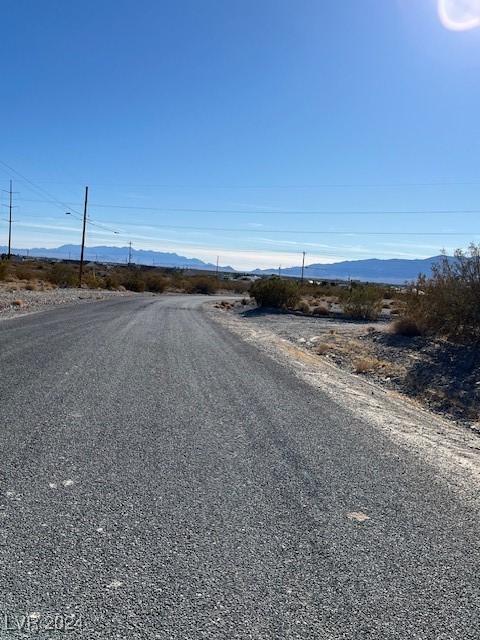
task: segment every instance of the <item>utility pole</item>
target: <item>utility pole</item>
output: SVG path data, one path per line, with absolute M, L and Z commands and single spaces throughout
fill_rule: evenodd
M 84 258 L 85 238 L 86 232 L 87 214 L 88 192 L 88 186 L 86 186 L 85 189 L 84 212 L 83 223 L 82 241 L 81 250 L 79 272 L 79 288 L 81 288 L 82 284 L 83 269 L 84 263 Z
M 305 251 L 303 252 L 302 265 L 301 279 L 301 283 L 303 286 L 304 278 L 305 260 L 306 251 L 305 253 Z
M 132 243 L 130 240 L 129 245 L 128 263 L 129 268 L 131 266 L 132 250 Z
M 278 276 L 280 279 L 281 275 L 281 265 L 279 265 L 278 272 Z
M 10 261 L 11 255 L 11 243 L 12 221 L 12 180 L 10 180 L 9 199 L 9 229 L 8 250 L 8 258 Z

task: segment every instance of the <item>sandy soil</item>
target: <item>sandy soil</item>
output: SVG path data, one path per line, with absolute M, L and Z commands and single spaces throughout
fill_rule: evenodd
M 27 290 L 24 283 L 12 282 L 0 282 L 0 319 L 10 318 L 30 313 L 34 313 L 56 307 L 115 297 L 130 297 L 138 294 L 126 291 L 113 291 L 70 288 L 47 288 L 43 290 Z
M 388 322 L 366 323 L 350 322 L 334 317 L 322 318 L 305 317 L 284 313 L 266 313 L 237 304 L 232 308 L 222 307 L 218 303 L 208 305 L 210 316 L 248 342 L 252 343 L 272 357 L 291 367 L 297 375 L 323 392 L 334 401 L 347 407 L 356 415 L 389 432 L 392 437 L 435 465 L 442 476 L 447 468 L 449 476 L 455 475 L 468 495 L 471 491 L 471 481 L 480 487 L 480 432 L 477 424 L 461 420 L 453 420 L 445 413 L 435 415 L 425 401 L 405 395 L 401 388 L 406 373 L 415 363 L 420 349 L 417 343 L 401 347 L 389 345 Z M 384 354 L 392 348 L 396 356 L 384 366 L 357 374 L 355 361 L 360 358 L 377 358 L 381 350 Z M 319 345 L 334 344 L 325 352 L 320 348 L 321 356 L 317 353 Z M 381 345 L 379 350 L 374 350 L 377 344 Z

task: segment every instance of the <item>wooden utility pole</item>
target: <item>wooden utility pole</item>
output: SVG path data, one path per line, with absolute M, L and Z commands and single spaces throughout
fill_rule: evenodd
M 302 265 L 301 279 L 301 283 L 303 286 L 304 278 L 304 274 L 305 262 L 305 258 L 306 252 L 303 252 Z
M 12 221 L 12 180 L 10 180 L 9 199 L 9 229 L 8 250 L 8 258 L 10 261 L 11 255 L 11 243 Z
M 79 288 L 81 288 L 82 284 L 83 271 L 84 261 L 84 256 L 85 240 L 86 232 L 87 214 L 88 192 L 88 186 L 86 186 L 85 189 L 84 214 L 83 221 L 83 225 L 82 240 L 80 260 L 79 275 Z
M 132 243 L 130 240 L 129 245 L 128 263 L 129 268 L 131 266 L 132 250 Z

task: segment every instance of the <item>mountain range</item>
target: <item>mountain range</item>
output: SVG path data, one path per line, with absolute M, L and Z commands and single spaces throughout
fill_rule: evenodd
M 304 277 L 308 280 L 336 279 L 343 280 L 349 279 L 390 284 L 399 284 L 416 279 L 419 274 L 431 275 L 431 266 L 441 260 L 441 255 L 424 259 L 370 259 L 346 261 L 328 264 L 316 263 L 305 266 Z M 189 258 L 173 253 L 131 249 L 131 263 L 153 266 L 176 267 L 212 271 L 217 269 L 216 265 L 194 258 Z M 129 247 L 95 246 L 85 248 L 85 260 L 97 262 L 127 264 L 129 257 Z M 79 260 L 80 254 L 80 245 L 67 244 L 53 249 L 42 248 L 22 249 L 13 249 L 12 253 L 23 256 Z M 282 276 L 301 277 L 301 266 L 281 269 Z M 277 269 L 255 269 L 252 274 L 258 275 L 279 274 Z M 233 273 L 237 271 L 230 266 L 219 265 L 219 271 Z M 7 253 L 7 247 L 0 245 L 0 253 Z
M 317 263 L 305 266 L 304 274 L 305 280 L 321 280 L 325 279 L 352 280 L 390 284 L 402 284 L 416 279 L 420 273 L 430 277 L 432 265 L 439 262 L 442 256 L 435 256 L 424 259 L 369 259 L 349 261 L 327 264 Z M 280 270 L 282 275 L 296 277 L 301 277 L 302 267 L 291 267 Z M 272 274 L 278 274 L 278 269 L 262 270 L 257 269 L 252 272 L 259 275 Z

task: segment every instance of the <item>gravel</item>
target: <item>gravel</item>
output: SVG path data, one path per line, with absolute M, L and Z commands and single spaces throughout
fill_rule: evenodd
M 10 284 L 2 284 L 0 287 L 0 319 L 10 318 L 31 313 L 42 311 L 57 307 L 64 307 L 69 305 L 114 298 L 125 297 L 131 297 L 139 294 L 128 291 L 88 290 L 89 289 L 66 288 L 62 288 L 40 291 L 31 291 L 24 289 L 17 289 Z
M 468 346 L 456 344 L 445 340 L 423 337 L 405 337 L 391 333 L 388 320 L 383 318 L 378 322 L 349 320 L 337 313 L 326 317 L 271 310 L 267 311 L 237 303 L 231 308 L 221 307 L 218 312 L 228 313 L 252 329 L 266 329 L 280 338 L 335 365 L 343 370 L 365 378 L 387 390 L 401 393 L 419 402 L 427 409 L 476 431 L 480 431 L 480 350 L 478 345 Z

